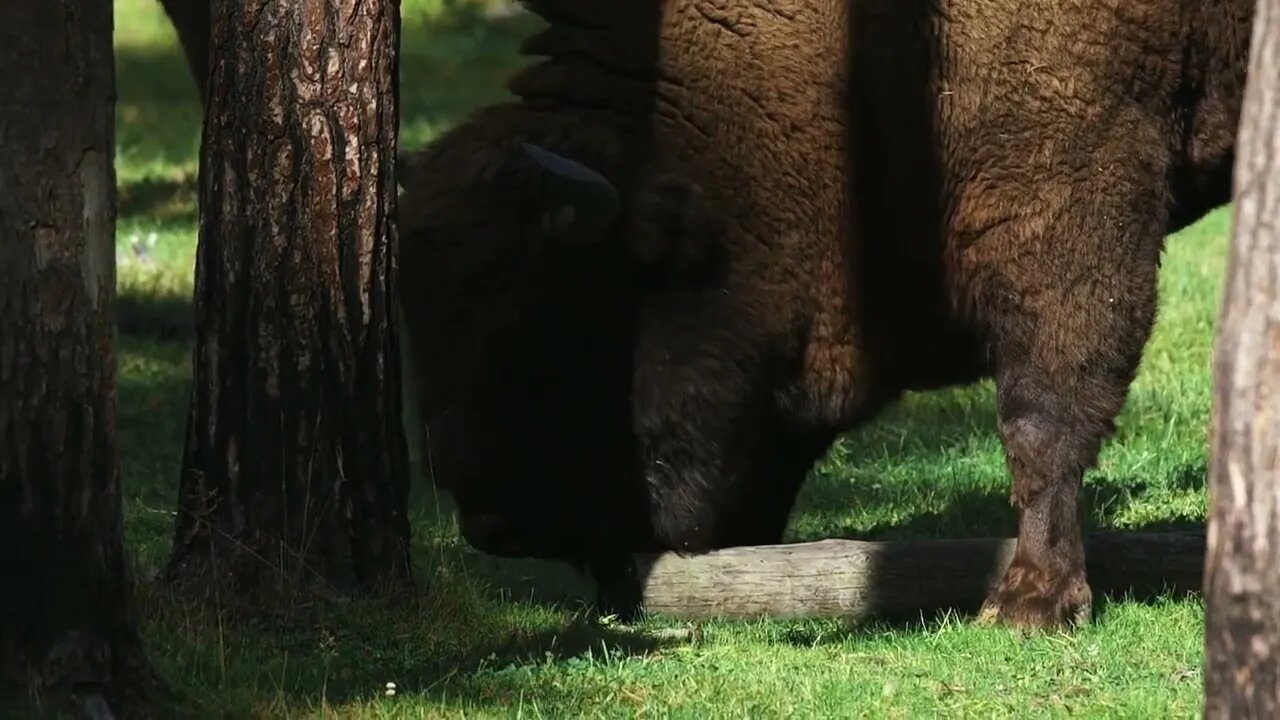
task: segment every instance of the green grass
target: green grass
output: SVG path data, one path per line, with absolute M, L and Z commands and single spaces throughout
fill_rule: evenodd
M 437 522 L 429 486 L 416 477 L 414 508 L 415 567 L 426 589 L 397 601 L 326 602 L 244 613 L 176 598 L 152 578 L 167 552 L 190 378 L 187 344 L 121 337 L 120 435 L 125 487 L 126 528 L 148 649 L 161 672 L 191 703 L 185 716 L 266 717 L 333 715 L 348 717 L 597 716 L 754 717 L 790 714 L 827 717 L 992 716 L 1189 717 L 1199 714 L 1203 611 L 1197 601 L 1100 602 L 1096 622 L 1070 636 L 1020 636 L 1002 629 L 981 629 L 954 617 L 924 618 L 911 625 L 851 625 L 838 621 L 711 623 L 698 643 L 665 643 L 634 632 L 593 625 L 572 609 L 495 599 L 457 558 L 458 541 L 449 522 Z M 989 382 L 965 389 L 913 395 L 872 425 L 841 441 L 815 471 L 793 518 L 791 538 L 1011 535 L 1014 528 Z M 1204 517 L 1211 350 L 1229 223 L 1225 208 L 1171 239 L 1161 274 L 1162 314 L 1116 436 L 1085 483 L 1090 527 L 1145 528 L 1200 522 Z M 163 314 L 188 313 L 195 239 L 195 174 L 201 111 L 171 29 L 154 0 L 117 0 L 120 301 Z M 474 106 L 502 96 L 501 78 L 513 67 L 523 21 L 489 22 L 474 14 L 475 2 L 403 1 L 403 144 L 416 147 Z M 398 684 L 395 696 L 383 695 L 388 681 Z

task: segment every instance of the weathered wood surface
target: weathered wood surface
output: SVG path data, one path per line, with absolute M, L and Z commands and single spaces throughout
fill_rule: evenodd
M 1234 221 L 1214 356 L 1214 401 L 1210 435 L 1209 508 L 1205 601 L 1205 718 L 1280 718 L 1280 0 L 1262 0 L 1257 4 L 1234 170 Z
M 1014 539 L 949 539 L 876 542 L 832 539 L 814 542 L 735 548 L 684 558 L 673 554 L 636 557 L 647 612 L 674 618 L 695 619 L 839 617 L 858 620 L 876 618 L 908 618 L 947 608 L 963 613 L 975 613 L 989 589 L 997 583 L 1013 555 Z M 1095 595 L 1132 594 L 1139 597 L 1200 592 L 1202 584 L 1205 543 L 1204 533 L 1152 533 L 1118 532 L 1097 534 L 1086 537 L 1088 571 Z M 565 564 L 537 560 L 493 558 L 476 553 L 466 559 L 471 571 L 514 600 L 528 599 L 544 601 L 593 600 L 596 586 Z

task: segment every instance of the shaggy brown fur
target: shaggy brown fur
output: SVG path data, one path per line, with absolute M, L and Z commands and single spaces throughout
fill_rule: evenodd
M 521 102 L 484 109 L 418 156 L 403 219 L 404 308 L 422 384 L 444 394 L 426 399 L 438 480 L 456 492 L 469 540 L 497 552 L 600 558 L 652 546 L 690 551 L 779 540 L 803 476 L 838 433 L 867 419 L 904 392 L 992 377 L 1019 517 L 1018 551 L 985 614 L 1038 627 L 1078 619 L 1090 609 L 1077 510 L 1077 491 L 1126 396 L 1155 316 L 1157 266 L 1164 236 L 1229 200 L 1233 145 L 1247 58 L 1252 0 L 944 0 L 680 0 L 620 3 L 545 0 L 532 5 L 553 23 L 527 46 L 550 58 L 511 80 Z M 538 196 L 514 159 L 517 140 L 530 140 L 598 170 L 617 187 L 625 207 L 613 231 L 585 249 L 530 243 L 526 236 L 565 198 Z

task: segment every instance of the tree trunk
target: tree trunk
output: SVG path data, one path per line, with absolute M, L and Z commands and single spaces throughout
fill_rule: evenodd
M 159 0 L 174 27 L 181 47 L 201 100 L 205 100 L 208 86 L 210 29 L 210 8 L 211 0 Z
M 114 353 L 115 254 L 114 75 L 111 4 L 58 0 L 0 3 L 0 77 L 0 248 L 0 548 L 0 685 L 66 698 L 71 693 L 104 694 L 116 703 L 130 698 L 154 681 L 139 643 L 123 544 L 119 470 L 115 437 L 116 360 Z
M 397 138 L 399 4 L 393 0 L 224 0 L 213 5 L 213 48 L 199 178 L 201 212 L 196 273 L 194 379 L 169 575 L 176 581 L 210 580 L 250 591 L 311 585 L 329 589 L 409 581 L 407 502 L 408 462 L 401 412 L 400 365 L 393 287 L 396 251 L 394 163 Z
M 1212 426 L 1210 484 L 1211 501 L 1206 558 L 1206 717 L 1280 717 L 1280 0 L 1261 0 L 1258 5 L 1235 166 L 1235 220 L 1215 362 L 1215 401 Z

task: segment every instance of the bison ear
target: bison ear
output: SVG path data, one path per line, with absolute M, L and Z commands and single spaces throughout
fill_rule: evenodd
M 595 241 L 614 223 L 620 211 L 621 203 L 616 189 L 604 176 L 580 163 L 530 143 L 521 143 L 521 150 L 539 169 L 542 180 L 539 200 L 542 208 L 541 224 L 544 231 L 561 240 L 587 242 Z

